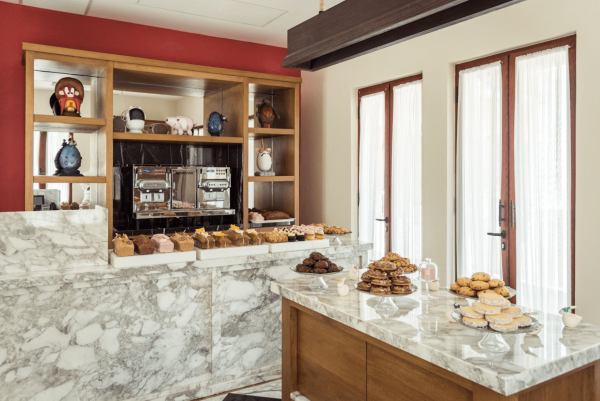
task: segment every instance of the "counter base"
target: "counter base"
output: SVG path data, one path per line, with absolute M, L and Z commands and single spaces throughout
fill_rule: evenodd
M 299 392 L 312 401 L 348 400 L 367 401 L 437 400 L 442 399 L 473 401 L 540 401 L 552 399 L 565 400 L 600 401 L 600 360 L 515 394 L 507 396 L 473 382 L 326 317 L 287 299 L 282 298 L 282 391 L 283 401 L 292 401 L 291 393 Z

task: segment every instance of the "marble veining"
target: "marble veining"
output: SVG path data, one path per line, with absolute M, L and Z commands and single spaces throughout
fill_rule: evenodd
M 527 336 L 523 334 L 503 336 L 512 349 L 505 354 L 486 354 L 477 344 L 483 337 L 482 333 L 446 320 L 445 312 L 455 301 L 462 306 L 473 301 L 456 297 L 443 290 L 430 293 L 436 297 L 431 301 L 420 301 L 420 291 L 405 297 L 394 299 L 399 310 L 391 317 L 379 317 L 374 308 L 380 299 L 352 288 L 356 281 L 346 280 L 352 289 L 347 297 L 338 296 L 335 286 L 335 278 L 326 278 L 330 288 L 321 292 L 314 292 L 309 289 L 310 278 L 301 277 L 289 280 L 273 282 L 270 287 L 273 292 L 339 322 L 495 391 L 504 395 L 511 395 L 600 359 L 600 327 L 584 322 L 574 329 L 564 327 L 560 315 L 540 312 L 536 317 L 545 326 L 538 336 Z M 529 312 L 534 310 L 522 307 L 524 311 Z
M 108 259 L 107 225 L 108 221 L 108 209 L 98 206 L 94 209 L 87 210 L 59 211 L 20 212 L 0 213 L 0 275 L 7 274 L 17 274 L 67 269 L 72 267 L 93 266 L 106 264 Z

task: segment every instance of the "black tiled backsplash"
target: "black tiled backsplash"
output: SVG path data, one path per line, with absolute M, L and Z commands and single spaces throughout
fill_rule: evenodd
M 204 227 L 208 230 L 219 230 L 228 229 L 230 224 L 243 225 L 243 158 L 242 145 L 203 146 L 175 144 L 115 141 L 113 147 L 113 177 L 114 181 L 113 200 L 113 232 L 131 235 L 145 234 L 168 233 L 186 230 L 190 232 L 197 228 Z M 236 210 L 236 215 L 177 218 L 149 219 L 134 219 L 131 210 L 125 210 L 121 203 L 121 195 L 127 191 L 132 191 L 132 183 L 123 181 L 122 169 L 131 167 L 133 165 L 193 166 L 230 167 L 232 176 L 231 199 L 231 208 Z

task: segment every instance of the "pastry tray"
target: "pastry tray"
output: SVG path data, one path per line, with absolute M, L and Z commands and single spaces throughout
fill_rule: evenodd
M 315 273 L 299 272 L 296 270 L 296 266 L 292 266 L 291 265 L 290 270 L 297 274 L 315 277 L 322 276 L 324 276 L 336 274 L 344 272 L 345 269 L 341 266 L 337 265 L 340 270 L 339 272 L 332 272 L 320 274 Z
M 456 322 L 468 328 L 480 331 L 486 333 L 505 335 L 520 334 L 524 334 L 536 331 L 540 328 L 540 322 L 536 319 L 530 315 L 526 315 L 531 318 L 532 322 L 531 326 L 524 327 L 512 332 L 502 332 L 494 330 L 488 326 L 481 328 L 469 326 L 463 323 L 462 319 L 462 315 L 459 310 L 453 310 L 452 316 Z
M 465 298 L 476 299 L 480 299 L 476 296 L 469 296 L 461 295 L 450 289 L 450 286 L 446 286 L 446 290 L 450 293 L 458 297 Z M 508 289 L 510 295 L 503 298 L 508 299 L 509 299 L 513 297 L 517 294 L 516 290 L 511 288 L 511 287 L 506 286 L 504 287 Z
M 354 287 L 358 292 L 363 293 L 369 295 L 386 298 L 395 297 L 401 297 L 409 295 L 413 295 L 418 289 L 417 285 L 411 284 L 410 283 L 410 287 L 412 291 L 412 293 L 406 294 L 377 294 L 361 290 L 358 290 L 357 285 L 358 287 L 358 283 L 354 285 Z
M 191 251 L 181 252 L 174 250 L 173 252 L 167 253 L 162 253 L 154 252 L 153 254 L 145 255 L 140 255 L 136 253 L 132 256 L 123 257 L 117 256 L 112 250 L 110 253 L 110 264 L 116 268 L 128 268 L 144 266 L 148 266 L 166 264 L 186 262 L 194 262 L 196 259 L 196 251 Z
M 196 247 L 194 248 L 197 260 L 210 260 L 233 257 L 238 257 L 258 255 L 269 253 L 269 244 L 264 243 L 260 245 L 251 245 L 238 247 L 234 246 L 225 248 L 201 249 Z
M 287 219 L 268 220 L 258 221 L 254 221 L 250 220 L 250 223 L 258 225 L 268 224 L 277 223 L 294 223 L 295 219 L 296 218 L 291 218 Z
M 324 239 L 320 240 L 310 240 L 290 242 L 274 243 L 267 243 L 269 246 L 269 252 L 273 253 L 291 251 L 298 251 L 320 249 L 329 247 L 330 243 L 328 239 Z

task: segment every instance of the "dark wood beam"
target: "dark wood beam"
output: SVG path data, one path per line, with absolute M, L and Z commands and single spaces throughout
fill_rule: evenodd
M 462 0 L 458 1 L 444 0 L 348 0 L 293 28 L 288 31 L 288 55 L 283 62 L 284 67 L 311 71 L 315 71 L 425 34 L 517 3 L 525 0 Z M 373 10 L 388 10 L 385 16 L 373 14 Z M 341 38 L 345 33 L 346 39 Z

